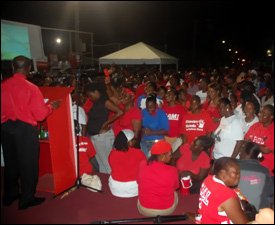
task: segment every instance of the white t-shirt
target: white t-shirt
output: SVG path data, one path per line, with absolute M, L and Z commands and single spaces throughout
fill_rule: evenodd
M 244 117 L 243 119 L 242 117 L 242 124 L 244 135 L 245 135 L 251 126 L 257 122 L 259 122 L 259 120 L 257 116 L 255 115 L 254 119 L 250 122 L 246 122 Z
M 244 140 L 244 136 L 241 119 L 235 115 L 233 115 L 227 118 L 223 117 L 222 116 L 219 127 L 215 130 L 214 134 L 218 136 L 218 138 L 215 138 L 215 143 L 213 151 L 213 156 L 216 160 L 222 157 L 231 157 L 231 156 L 233 152 L 237 141 Z
M 79 106 L 78 105 L 79 111 L 79 119 L 78 121 L 79 125 L 85 125 L 87 124 L 87 117 L 85 112 L 83 108 Z M 73 119 L 76 120 L 77 120 L 77 106 L 74 102 L 72 107 L 73 113 Z M 82 130 L 82 127 L 80 126 L 80 130 L 79 134 L 81 134 Z
M 197 92 L 196 91 L 196 95 L 200 97 L 201 101 L 201 105 L 202 104 L 206 101 L 207 96 L 207 92 L 202 92 L 202 90 L 201 90 Z

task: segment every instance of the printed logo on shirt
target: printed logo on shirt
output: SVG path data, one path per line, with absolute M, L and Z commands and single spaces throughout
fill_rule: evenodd
M 256 185 L 262 183 L 261 179 L 260 178 L 255 176 L 256 175 L 252 175 L 250 176 L 246 176 L 242 177 L 242 180 L 245 181 L 249 181 L 250 185 Z
M 79 152 L 87 152 L 87 148 L 79 148 Z
M 200 196 L 199 200 L 201 204 L 202 201 L 205 205 L 209 206 L 208 205 L 209 203 L 208 199 L 211 194 L 211 193 L 207 187 L 206 187 L 204 183 L 203 183 L 201 187 Z
M 204 125 L 205 125 L 205 121 L 203 120 L 186 120 L 186 125 L 185 123 L 186 131 L 194 130 L 199 131 L 203 131 Z
M 261 137 L 250 135 L 250 137 L 251 141 L 258 144 L 263 145 L 265 144 L 265 139 L 266 141 L 267 137 Z
M 79 152 L 87 152 L 87 147 L 85 147 L 89 144 L 86 142 L 79 142 Z M 77 149 L 77 144 L 75 146 Z
M 168 119 L 169 120 L 178 121 L 179 120 L 179 116 L 181 115 L 177 114 L 174 114 L 172 113 L 167 115 Z
M 199 126 L 197 127 L 202 128 L 203 128 L 205 124 L 205 121 L 203 120 L 199 120 Z

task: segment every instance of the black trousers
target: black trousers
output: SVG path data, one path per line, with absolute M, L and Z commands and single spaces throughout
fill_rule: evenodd
M 21 196 L 19 200 L 19 205 L 26 204 L 31 201 L 34 197 L 36 191 L 36 187 L 38 182 L 39 158 L 39 148 L 38 129 L 34 126 L 24 122 L 18 120 L 14 122 L 10 120 L 2 124 L 1 131 L 2 146 L 5 166 L 4 171 L 4 198 L 8 199 L 12 199 L 17 195 L 21 193 Z

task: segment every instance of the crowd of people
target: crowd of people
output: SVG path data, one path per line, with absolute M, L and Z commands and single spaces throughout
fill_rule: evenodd
M 19 96 L 12 85 L 18 83 L 22 90 L 37 87 L 30 82 L 42 86 L 72 86 L 76 88 L 72 96 L 73 101 L 74 119 L 79 119 L 80 128 L 79 135 L 85 137 L 92 146 L 93 153 L 81 159 L 82 173 L 91 174 L 92 171 L 109 174 L 109 188 L 114 196 L 126 198 L 138 196 L 137 209 L 144 216 L 168 215 L 173 213 L 178 204 L 178 192 L 182 178 L 190 176 L 192 183 L 190 192 L 199 194 L 199 204 L 196 219 L 196 223 L 246 223 L 255 219 L 256 212 L 265 208 L 274 208 L 274 187 L 274 79 L 269 73 L 253 69 L 245 71 L 234 68 L 187 70 L 182 72 L 170 71 L 161 72 L 155 69 L 135 70 L 113 66 L 94 76 L 80 76 L 70 75 L 64 79 L 53 77 L 48 73 L 42 80 L 32 77 L 27 82 L 28 67 L 28 59 L 21 56 L 13 61 L 15 75 L 1 82 L 1 121 L 2 125 L 1 134 L 8 141 L 2 142 L 5 162 L 4 205 L 9 205 L 20 196 L 14 169 L 17 155 L 11 155 L 11 144 L 17 143 L 15 154 L 23 154 L 22 137 L 16 139 L 13 128 L 19 128 L 18 136 L 27 123 L 33 129 L 37 122 L 45 118 L 55 108 L 57 103 L 42 104 L 43 96 L 29 90 L 23 95 Z M 19 205 L 20 210 L 43 202 L 34 196 L 38 174 L 21 176 L 21 186 L 28 179 L 33 179 L 31 186 L 31 194 L 28 186 L 22 189 Z M 237 192 L 237 187 L 246 201 L 256 209 L 254 215 L 250 217 Z M 26 146 L 33 144 L 37 152 L 37 139 L 33 137 Z M 32 158 L 35 165 L 29 172 L 37 169 L 37 159 Z M 35 103 L 29 97 L 39 95 Z M 23 79 L 28 87 L 22 86 Z M 31 113 L 23 115 L 27 110 Z M 25 118 L 30 114 L 31 119 Z M 75 112 L 80 112 L 78 117 Z M 24 164 L 19 168 L 24 169 Z M 33 113 L 36 108 L 37 114 Z M 26 160 L 30 161 L 29 155 Z

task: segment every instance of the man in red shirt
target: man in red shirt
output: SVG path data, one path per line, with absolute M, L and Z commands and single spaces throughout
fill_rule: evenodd
M 45 198 L 41 198 L 35 197 L 36 188 L 38 180 L 39 160 L 39 141 L 38 136 L 37 121 L 42 121 L 55 109 L 59 107 L 60 102 L 56 101 L 46 104 L 42 95 L 38 87 L 31 83 L 26 78 L 31 68 L 31 60 L 24 56 L 17 56 L 12 60 L 12 65 L 15 75 L 1 82 L 1 123 L 2 127 L 1 131 L 2 145 L 5 165 L 4 174 L 4 189 L 3 206 L 11 205 L 15 200 L 19 198 L 19 209 L 25 209 L 32 206 L 38 205 L 44 202 Z M 22 187 L 19 188 L 18 178 Z M 21 195 L 19 191 L 21 189 Z

